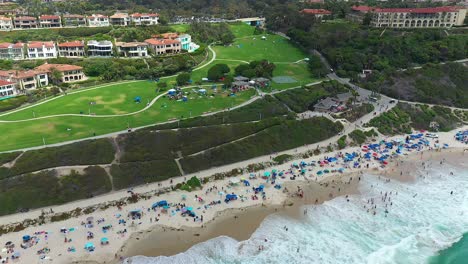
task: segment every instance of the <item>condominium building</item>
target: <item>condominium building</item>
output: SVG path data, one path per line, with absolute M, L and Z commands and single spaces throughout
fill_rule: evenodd
M 13 29 L 13 23 L 11 18 L 4 16 L 0 16 L 0 30 L 3 31 L 9 31 Z
M 47 73 L 39 71 L 33 70 L 24 71 L 14 70 L 10 70 L 6 71 L 0 70 L 0 80 L 4 80 L 6 81 L 15 83 L 16 87 L 18 93 L 24 93 L 25 91 L 34 89 L 45 86 L 49 84 Z
M 371 13 L 372 15 L 371 26 L 376 27 L 407 28 L 423 28 L 446 27 L 458 26 L 462 25 L 466 16 L 466 9 L 461 7 L 453 6 L 448 6 L 425 8 L 377 8 L 365 6 L 356 6 L 352 8 L 354 12 L 367 13 Z
M 54 70 L 58 71 L 61 73 L 61 77 L 59 81 L 57 82 L 62 83 L 68 83 L 80 81 L 85 80 L 86 78 L 82 67 L 74 65 L 62 64 L 50 64 L 46 63 L 42 65 L 35 68 L 36 71 L 43 72 L 47 73 L 49 75 L 49 79 L 52 79 L 51 75 Z
M 89 27 L 101 27 L 110 26 L 109 19 L 109 17 L 104 15 L 98 14 L 94 14 L 92 15 L 87 17 Z
M 148 56 L 148 53 L 147 48 L 148 44 L 147 43 L 137 42 L 130 42 L 126 43 L 122 42 L 116 42 L 117 51 L 120 57 L 144 57 Z
M 110 17 L 110 24 L 114 26 L 128 26 L 130 23 L 130 16 L 126 13 L 117 13 L 111 16 Z
M 54 15 L 43 15 L 39 17 L 39 24 L 41 28 L 60 28 L 61 26 L 61 20 L 60 16 Z
M 87 45 L 88 51 L 88 56 L 93 57 L 111 57 L 113 54 L 113 45 L 111 41 L 100 41 L 90 40 L 92 41 L 88 41 Z
M 0 99 L 14 96 L 17 94 L 16 85 L 14 82 L 10 82 L 5 80 L 0 80 Z
M 153 50 L 156 55 L 166 54 L 171 53 L 180 53 L 181 49 L 181 45 L 179 40 L 171 39 L 148 39 L 144 41 L 148 44 L 150 49 Z
M 81 41 L 71 41 L 73 42 L 68 42 L 60 43 L 56 46 L 58 46 L 58 52 L 60 57 L 75 58 L 85 57 L 85 46 L 83 42 Z
M 63 26 L 66 27 L 82 27 L 87 26 L 86 19 L 85 17 L 81 15 L 70 14 L 68 15 L 63 15 Z
M 135 25 L 157 25 L 159 22 L 159 14 L 145 14 L 135 13 L 131 15 L 131 22 Z
M 56 58 L 57 56 L 57 51 L 54 42 L 50 41 L 46 42 L 36 41 L 32 41 L 27 44 L 28 57 L 31 59 L 39 59 Z
M 14 28 L 17 29 L 25 29 L 38 28 L 38 22 L 36 18 L 34 17 L 25 16 L 21 16 L 19 17 L 15 17 L 13 20 Z
M 10 43 L 0 43 L 0 59 L 5 60 L 21 60 L 25 58 L 24 53 L 24 44 L 22 43 L 18 43 L 14 44 Z

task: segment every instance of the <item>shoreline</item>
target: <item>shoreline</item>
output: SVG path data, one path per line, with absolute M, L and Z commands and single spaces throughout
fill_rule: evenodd
M 322 187 L 326 185 L 325 190 L 315 189 L 314 196 L 310 198 L 313 202 L 320 197 L 322 202 L 344 194 L 345 187 L 340 187 L 347 182 L 337 180 L 347 177 L 353 177 L 354 182 L 362 172 L 391 177 L 405 181 L 410 181 L 406 174 L 400 175 L 397 170 L 405 168 L 399 166 L 397 160 L 401 159 L 413 161 L 430 159 L 437 155 L 446 155 L 451 152 L 460 155 L 467 146 L 455 143 L 452 132 L 443 133 L 441 141 L 450 143 L 451 148 L 438 151 L 434 150 L 430 151 L 413 152 L 392 160 L 384 169 L 380 168 L 380 163 L 371 161 L 372 166 L 368 169 L 362 168 L 349 168 L 344 174 L 334 173 L 314 177 L 317 167 L 294 180 L 290 179 L 288 174 L 286 179 L 281 180 L 283 187 L 281 191 L 276 190 L 269 183 L 265 188 L 267 196 L 264 201 L 245 198 L 244 202 L 237 201 L 229 204 L 223 203 L 204 209 L 190 198 L 183 202 L 195 207 L 200 206 L 197 210 L 197 215 L 204 215 L 206 222 L 192 222 L 186 217 L 179 217 L 174 214 L 160 214 L 160 223 L 144 221 L 126 226 L 114 225 L 109 233 L 101 234 L 99 225 L 91 229 L 81 226 L 80 222 L 88 216 L 92 215 L 96 219 L 105 218 L 107 223 L 116 217 L 116 211 L 114 207 L 98 210 L 89 215 L 83 215 L 63 221 L 50 223 L 40 226 L 32 226 L 19 232 L 11 232 L 0 237 L 0 244 L 10 240 L 18 243 L 18 238 L 25 234 L 31 234 L 39 230 L 49 232 L 49 238 L 40 235 L 40 246 L 35 246 L 22 254 L 21 258 L 28 263 L 36 263 L 39 256 L 31 253 L 37 251 L 45 246 L 51 248 L 50 263 L 119 263 L 115 253 L 119 254 L 122 248 L 122 255 L 130 256 L 140 252 L 147 254 L 144 247 L 137 247 L 142 251 L 137 252 L 134 248 L 148 236 L 148 241 L 153 241 L 151 234 L 155 235 L 160 234 L 162 228 L 184 229 L 184 232 L 171 230 L 181 234 L 179 238 L 187 242 L 182 247 L 173 246 L 165 251 L 160 250 L 153 254 L 172 254 L 184 251 L 195 244 L 226 233 L 219 223 L 225 221 L 234 221 L 234 215 L 240 215 L 242 220 L 238 217 L 237 222 L 247 221 L 250 226 L 243 233 L 237 232 L 231 236 L 242 241 L 248 238 L 268 215 L 278 211 L 292 217 L 299 217 L 301 213 L 299 209 L 301 205 L 309 203 L 307 193 L 306 186 L 310 185 Z M 217 192 L 206 191 L 214 186 L 228 186 L 230 178 L 212 181 L 203 186 L 202 190 L 189 193 L 180 191 L 173 191 L 152 197 L 150 202 L 143 199 L 135 203 L 126 204 L 119 212 L 124 213 L 139 207 L 143 210 L 143 217 L 157 215 L 149 210 L 148 206 L 159 199 L 166 199 L 171 202 L 182 203 L 181 197 L 184 193 L 191 197 L 197 194 L 201 196 L 208 202 L 221 199 Z M 304 190 L 305 198 L 294 203 L 289 210 L 280 210 L 299 184 Z M 84 252 L 82 247 L 87 241 L 84 234 L 87 230 L 91 230 L 97 234 L 94 240 L 96 251 L 91 253 Z M 317 160 L 333 156 L 339 153 L 358 151 L 360 147 L 354 147 L 310 157 L 303 160 Z M 71 253 L 66 250 L 68 245 L 62 242 L 65 237 L 72 239 L 77 252 Z M 247 189 L 242 186 L 227 187 L 226 192 L 232 192 L 241 193 Z M 110 245 L 104 246 L 99 245 L 99 241 L 103 236 L 110 237 Z M 63 227 L 69 228 L 73 227 L 77 231 L 64 234 L 57 232 Z M 266 182 L 261 179 L 251 180 L 252 186 L 257 186 Z M 273 166 L 284 170 L 290 169 L 289 163 Z M 128 233 L 116 235 L 114 231 L 128 229 Z M 155 183 L 137 189 L 154 189 Z M 72 210 L 76 208 L 74 204 L 62 206 Z M 201 232 L 199 228 L 202 224 L 208 226 Z M 282 192 L 285 187 L 293 192 Z M 18 215 L 6 216 L 12 220 Z M 248 198 L 251 194 L 247 192 L 243 194 Z M 266 204 L 266 208 L 258 207 L 262 204 Z M 251 219 L 250 214 L 255 215 L 256 219 Z M 413 164 L 405 162 L 411 168 Z M 200 236 L 195 236 L 195 232 L 199 232 Z M 168 239 L 163 240 L 167 245 Z M 104 198 L 100 197 L 96 201 Z M 397 136 L 393 138 L 402 138 Z

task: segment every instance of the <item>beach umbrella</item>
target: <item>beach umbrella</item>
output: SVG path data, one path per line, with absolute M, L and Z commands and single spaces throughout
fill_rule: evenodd
M 326 170 L 325 168 L 324 173 L 329 173 L 330 172 L 327 168 Z
M 272 172 L 272 173 L 276 173 L 277 171 L 277 169 L 273 169 Z
M 9 246 L 13 244 L 13 242 L 11 241 L 9 241 L 5 243 L 5 246 Z M 23 235 L 23 241 L 24 239 L 25 235 L 24 237 Z
M 193 207 L 187 207 L 187 209 L 186 207 L 187 211 L 193 211 Z
M 166 210 L 170 208 L 168 205 L 165 205 L 164 204 L 163 209 L 167 209 Z
M 264 171 L 264 177 L 270 177 L 271 173 L 270 175 L 270 172 L 266 171 L 265 173 Z
M 319 171 L 318 170 L 317 175 L 322 175 L 323 173 L 323 171 Z
M 1 252 L 3 253 L 8 251 L 7 248 L 2 248 Z
M 344 168 L 340 168 L 337 170 L 341 173 L 342 173 L 346 170 Z
M 15 252 L 12 256 L 15 258 L 19 258 L 20 256 L 20 252 Z
M 94 217 L 91 216 L 91 217 L 86 218 L 87 223 L 88 222 L 90 222 L 94 221 Z
M 101 243 L 108 243 L 109 241 L 110 240 L 106 237 L 102 237 L 104 238 L 101 238 Z
M 182 196 L 182 200 L 186 200 L 187 197 L 184 193 Z

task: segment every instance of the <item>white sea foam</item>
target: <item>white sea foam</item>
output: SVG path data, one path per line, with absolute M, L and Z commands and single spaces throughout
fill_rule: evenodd
M 195 245 L 186 252 L 170 257 L 133 257 L 131 263 L 136 264 L 171 263 L 373 263 L 426 263 L 429 257 L 458 240 L 463 233 L 468 231 L 468 171 L 445 166 L 444 169 L 432 170 L 426 177 L 413 184 L 405 184 L 394 181 L 386 183 L 374 177 L 364 177 L 359 187 L 362 195 L 349 196 L 349 202 L 342 196 L 318 206 L 308 206 L 308 214 L 306 219 L 300 221 L 274 215 L 267 217 L 250 239 L 240 242 L 228 237 L 220 237 Z M 380 193 L 391 192 L 391 207 L 387 201 L 389 213 L 385 216 L 385 203 L 381 201 Z M 373 198 L 377 207 L 377 214 L 368 213 L 364 205 L 368 207 L 367 200 Z M 259 253 L 258 245 L 263 245 L 265 249 Z M 453 171 L 455 175 L 449 175 L 448 171 Z

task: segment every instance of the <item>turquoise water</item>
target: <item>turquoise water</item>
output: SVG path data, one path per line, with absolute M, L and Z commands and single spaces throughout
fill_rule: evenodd
M 465 233 L 461 239 L 450 247 L 440 252 L 439 251 L 439 255 L 435 256 L 430 259 L 430 264 L 464 264 L 468 263 L 468 233 Z
M 375 176 L 364 176 L 359 187 L 361 195 L 349 195 L 349 201 L 344 197 L 339 197 L 320 205 L 307 205 L 308 213 L 304 219 L 296 220 L 277 215 L 268 216 L 247 241 L 237 241 L 229 237 L 219 237 L 196 245 L 185 252 L 169 257 L 131 257 L 127 263 L 138 264 L 171 263 L 229 264 L 246 263 L 258 264 L 265 263 L 303 263 L 396 264 L 468 263 L 466 253 L 460 251 L 468 244 L 466 236 L 461 242 L 456 243 L 468 230 L 468 170 L 449 166 L 444 164 L 424 173 L 425 177 L 420 179 L 415 183 L 386 182 Z M 376 214 L 367 211 L 371 198 L 377 207 Z M 382 194 L 391 193 L 391 202 L 382 200 Z M 259 246 L 263 246 L 264 250 L 258 251 Z M 440 251 L 441 257 L 435 257 Z M 288 226 L 287 232 L 283 226 Z

